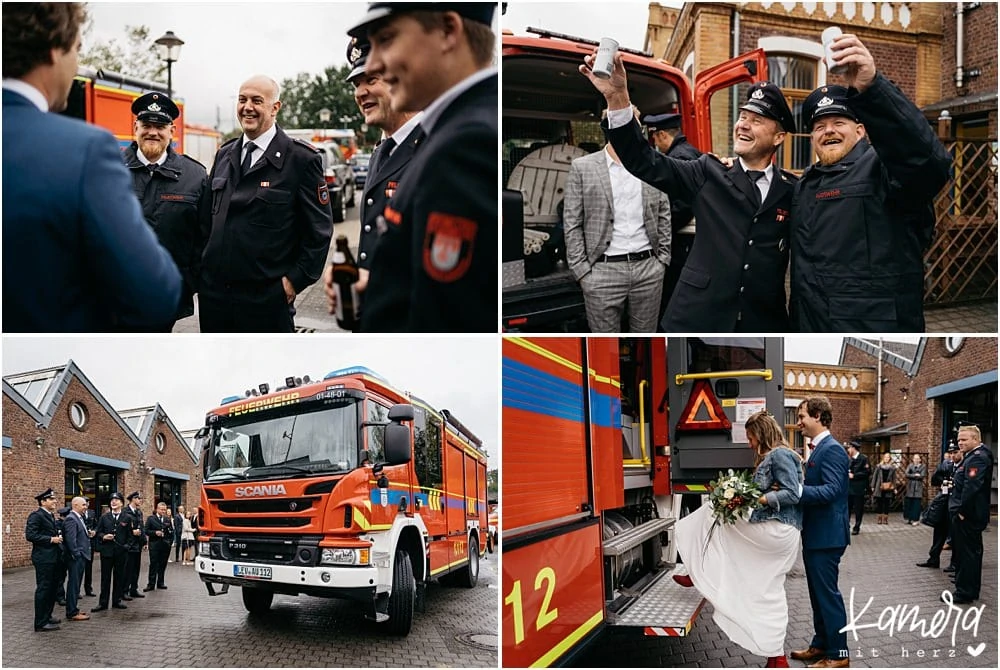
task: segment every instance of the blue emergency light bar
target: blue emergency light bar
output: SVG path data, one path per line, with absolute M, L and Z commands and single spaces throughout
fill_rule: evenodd
M 362 374 L 370 376 L 380 380 L 388 384 L 389 383 L 386 379 L 369 368 L 362 366 L 352 366 L 332 371 L 325 376 L 323 380 L 328 380 L 332 378 L 356 374 Z
M 220 405 L 223 405 L 243 399 L 243 396 L 233 395 L 235 396 L 230 396 L 226 397 L 221 400 Z

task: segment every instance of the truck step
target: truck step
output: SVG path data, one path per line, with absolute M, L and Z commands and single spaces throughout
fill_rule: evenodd
M 684 570 L 675 566 L 672 570 L 661 572 L 660 578 L 650 584 L 642 594 L 626 607 L 608 620 L 608 625 L 640 627 L 644 628 L 644 634 L 650 636 L 673 636 L 682 637 L 688 635 L 705 601 L 696 588 L 685 588 L 675 582 L 671 577 Z
M 620 556 L 627 551 L 639 545 L 650 538 L 672 527 L 676 520 L 672 517 L 655 519 L 606 540 L 603 544 L 603 556 Z

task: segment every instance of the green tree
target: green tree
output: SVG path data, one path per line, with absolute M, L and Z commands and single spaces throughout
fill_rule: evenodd
M 348 64 L 339 67 L 329 66 L 320 74 L 299 73 L 295 78 L 281 81 L 282 109 L 279 116 L 279 121 L 283 127 L 290 129 L 305 128 L 348 128 L 356 130 L 361 144 L 373 145 L 380 133 L 377 128 L 371 128 L 362 134 L 363 117 L 354 100 L 354 87 L 345 80 L 351 69 Z M 320 111 L 325 109 L 330 111 L 329 121 L 320 120 Z
M 93 19 L 88 17 L 83 30 L 83 46 L 79 60 L 80 65 L 98 70 L 109 71 L 153 81 L 160 81 L 166 70 L 166 64 L 158 58 L 153 41 L 150 37 L 150 28 L 144 25 L 125 27 L 124 43 L 116 38 L 108 40 L 90 38 L 93 28 Z
M 498 500 L 499 492 L 498 473 L 498 469 L 492 469 L 487 471 L 487 499 L 491 501 Z

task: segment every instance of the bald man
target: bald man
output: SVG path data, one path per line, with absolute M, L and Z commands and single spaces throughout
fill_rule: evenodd
M 235 109 L 244 134 L 224 144 L 217 154 L 209 178 L 210 190 L 202 217 L 203 235 L 206 239 L 198 298 L 201 332 L 292 332 L 295 296 L 319 278 L 327 256 L 332 228 L 332 213 L 319 150 L 305 142 L 289 138 L 276 123 L 281 106 L 279 84 L 269 77 L 258 75 L 247 80 L 240 88 Z

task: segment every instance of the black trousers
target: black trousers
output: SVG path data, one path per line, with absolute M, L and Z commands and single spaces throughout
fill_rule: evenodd
M 982 529 L 977 529 L 971 524 L 969 519 L 960 520 L 956 514 L 951 520 L 952 551 L 956 565 L 955 597 L 964 598 L 978 599 L 980 595 L 983 549 L 982 538 Z
M 138 592 L 138 580 L 141 567 L 141 551 L 129 551 L 126 566 L 126 571 L 125 594 L 129 596 Z
M 147 588 L 158 586 L 164 586 L 164 577 L 170 550 L 170 544 L 160 541 L 151 541 L 149 544 L 149 564 L 147 584 Z
M 946 512 L 941 523 L 933 527 L 932 544 L 930 548 L 928 562 L 940 566 L 940 558 L 942 551 L 950 532 L 950 523 L 949 516 Z M 953 550 L 951 565 L 955 564 Z
M 107 607 L 109 603 L 109 594 L 112 604 L 121 604 L 125 588 L 125 574 L 127 559 L 127 552 L 123 549 L 117 549 L 111 556 L 101 555 L 101 585 L 99 597 L 99 606 Z
M 93 586 L 92 579 L 94 558 L 95 554 L 92 548 L 90 554 L 90 559 L 85 562 L 86 563 L 84 573 L 83 586 L 86 594 L 93 594 Z
M 175 528 L 174 537 L 176 538 L 173 545 L 174 549 L 174 562 L 180 562 L 181 546 L 181 530 Z
M 848 501 L 849 511 L 853 512 L 854 516 L 854 529 L 860 529 L 864 514 L 864 510 L 866 494 L 862 492 L 849 494 Z
M 274 283 L 263 284 L 256 288 L 244 287 L 230 289 L 205 287 L 199 293 L 199 328 L 202 333 L 224 333 L 228 332 L 249 333 L 276 332 L 289 333 L 294 332 L 293 315 L 293 306 L 288 304 L 279 278 L 275 287 Z
M 55 595 L 55 575 L 56 563 L 35 563 L 36 588 L 34 595 L 34 627 L 37 629 L 47 624 L 51 617 L 53 608 L 56 600 Z

